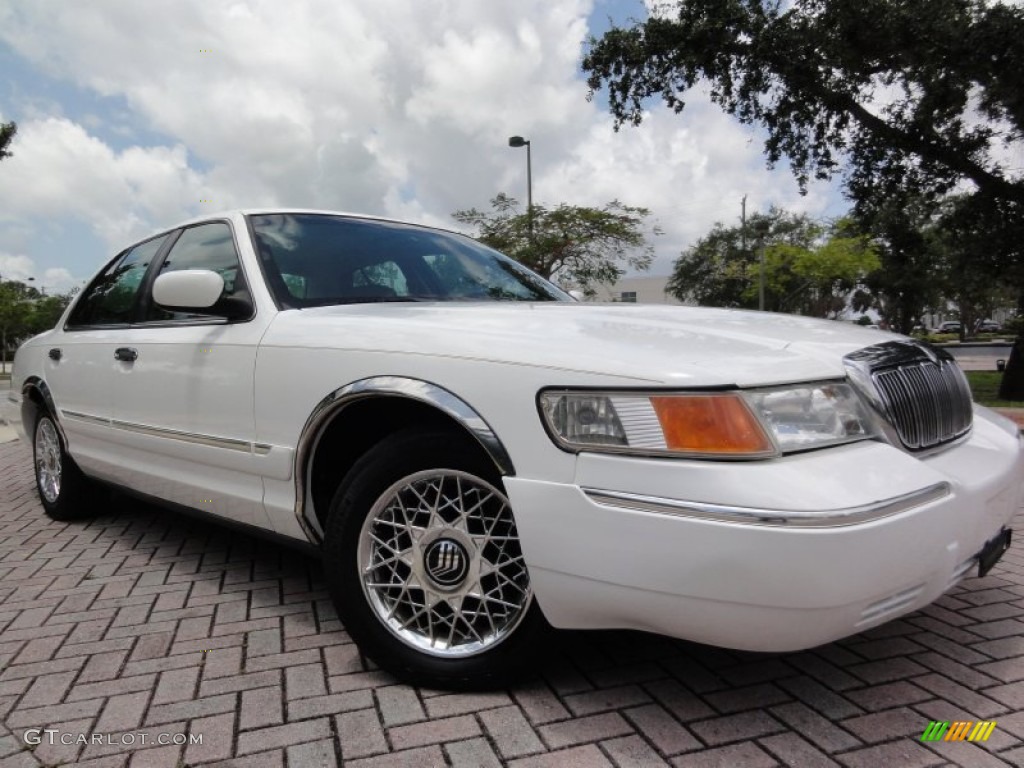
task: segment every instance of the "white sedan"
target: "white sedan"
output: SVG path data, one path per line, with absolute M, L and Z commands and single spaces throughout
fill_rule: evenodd
M 1009 522 L 1020 502 L 1024 451 L 1015 425 L 973 402 L 963 374 L 948 357 L 912 340 L 839 323 L 792 316 L 698 308 L 580 303 L 511 260 L 462 235 L 398 222 L 329 212 L 261 210 L 228 213 L 188 222 L 129 247 L 101 269 L 55 327 L 19 349 L 6 415 L 33 447 L 37 487 L 45 513 L 61 521 L 103 509 L 102 487 L 116 486 L 180 511 L 198 512 L 314 547 L 345 628 L 380 665 L 414 682 L 450 687 L 490 685 L 507 678 L 539 649 L 545 628 L 635 628 L 732 648 L 782 652 L 819 645 L 866 629 L 930 603 L 963 578 L 989 569 L 1010 544 Z

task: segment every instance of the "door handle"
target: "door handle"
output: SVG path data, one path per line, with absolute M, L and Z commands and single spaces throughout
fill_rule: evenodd
M 51 360 L 58 361 L 62 358 L 62 352 L 60 348 L 51 348 L 48 353 L 48 355 Z
M 125 362 L 133 362 L 138 358 L 138 353 L 136 349 L 127 347 L 122 347 L 115 350 L 114 356 L 117 360 Z

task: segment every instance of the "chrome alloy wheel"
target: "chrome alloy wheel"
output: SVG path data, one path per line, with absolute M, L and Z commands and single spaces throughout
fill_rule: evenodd
M 60 441 L 52 421 L 45 417 L 40 423 L 36 431 L 35 440 L 36 470 L 37 482 L 41 492 L 46 501 L 52 504 L 56 502 L 60 494 L 62 470 Z
M 431 655 L 445 658 L 470 656 L 490 649 L 512 634 L 530 606 L 532 593 L 509 502 L 500 490 L 472 474 L 460 471 L 432 469 L 411 474 L 389 487 L 377 500 L 361 528 L 358 550 L 358 564 L 363 590 L 376 617 L 405 644 Z

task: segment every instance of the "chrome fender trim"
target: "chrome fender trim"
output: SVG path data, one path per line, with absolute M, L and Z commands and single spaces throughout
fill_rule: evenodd
M 21 407 L 22 411 L 22 425 L 31 440 L 33 435 L 28 430 L 26 424 L 26 408 L 35 407 L 28 396 L 31 390 L 35 389 L 40 393 L 46 406 L 59 433 L 66 450 L 70 451 L 69 443 L 62 423 L 61 414 L 55 403 L 47 383 L 41 378 L 34 376 L 28 376 L 23 383 L 21 391 L 22 395 Z M 32 429 L 36 426 L 33 422 Z
M 503 475 L 515 475 L 514 467 L 507 451 L 489 424 L 466 402 L 448 390 L 426 381 L 411 378 L 392 376 L 378 376 L 353 382 L 332 392 L 321 400 L 313 410 L 302 429 L 295 454 L 294 474 L 296 483 L 295 515 L 299 524 L 312 543 L 320 544 L 324 534 L 313 507 L 309 480 L 310 460 L 326 427 L 346 407 L 359 400 L 374 397 L 400 397 L 417 401 L 435 408 L 462 425 L 486 452 Z
M 585 488 L 580 489 L 589 499 L 598 505 L 658 514 L 700 519 L 713 522 L 789 528 L 825 528 L 857 525 L 901 513 L 946 497 L 952 493 L 952 486 L 946 482 L 940 482 L 917 491 L 859 506 L 809 511 L 752 508 L 722 505 L 703 502 L 692 502 L 623 492 Z

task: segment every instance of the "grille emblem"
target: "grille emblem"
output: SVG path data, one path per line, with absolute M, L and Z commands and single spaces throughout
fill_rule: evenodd
M 427 574 L 439 587 L 450 588 L 459 585 L 465 578 L 469 569 L 469 557 L 463 546 L 454 540 L 446 538 L 440 538 L 432 543 L 427 549 L 424 556 L 424 566 Z

